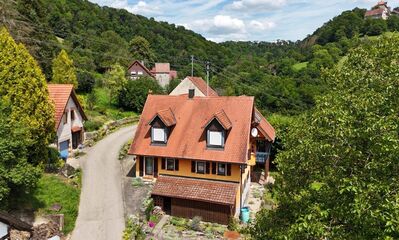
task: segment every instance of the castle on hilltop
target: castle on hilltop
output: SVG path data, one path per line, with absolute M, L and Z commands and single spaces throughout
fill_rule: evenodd
M 392 11 L 391 9 L 388 5 L 388 2 L 384 1 L 379 1 L 376 5 L 371 8 L 370 10 L 366 11 L 365 16 L 366 18 L 379 19 L 387 20 L 390 15 L 399 15 L 399 8 L 394 8 Z

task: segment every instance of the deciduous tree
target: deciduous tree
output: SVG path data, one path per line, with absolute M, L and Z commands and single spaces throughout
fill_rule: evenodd
M 331 91 L 318 98 L 315 109 L 295 124 L 286 139 L 285 150 L 277 156 L 277 162 L 281 175 L 276 181 L 278 185 L 277 194 L 280 206 L 274 211 L 263 210 L 257 217 L 256 223 L 252 229 L 253 236 L 257 239 L 399 239 L 399 233 L 399 107 L 399 41 L 399 35 L 394 35 L 363 45 L 350 53 L 346 62 L 342 67 L 329 72 L 325 76 L 330 85 Z

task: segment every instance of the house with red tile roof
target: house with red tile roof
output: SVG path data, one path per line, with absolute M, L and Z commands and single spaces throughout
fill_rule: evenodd
M 213 96 L 203 97 L 192 94 L 182 94 L 178 95 L 148 95 L 129 153 L 136 157 L 135 170 L 136 176 L 156 181 L 152 193 L 152 197 L 156 206 L 160 206 L 166 213 L 176 216 L 191 218 L 198 215 L 205 221 L 227 224 L 231 216 L 237 217 L 248 195 L 251 179 L 251 167 L 256 164 L 255 154 L 257 144 L 263 146 L 263 159 L 268 159 L 271 144 L 275 138 L 275 132 L 273 128 L 254 106 L 254 97 L 246 96 Z
M 388 6 L 386 1 L 379 1 L 375 6 L 370 9 L 371 10 L 366 11 L 365 16 L 366 18 L 381 19 L 387 20 L 391 13 L 391 9 Z
M 131 79 L 134 80 L 141 77 L 146 76 L 154 78 L 154 76 L 148 68 L 141 62 L 137 60 L 134 60 L 129 66 L 127 71 L 130 76 Z
M 56 124 L 55 126 L 57 137 L 56 143 L 58 148 L 60 150 L 62 158 L 66 158 L 70 149 L 76 149 L 84 140 L 84 130 L 83 123 L 87 118 L 73 88 L 73 84 L 48 84 L 48 88 L 50 100 L 54 103 L 55 107 L 55 120 Z
M 167 86 L 172 79 L 177 78 L 177 71 L 173 70 L 170 69 L 170 64 L 168 63 L 155 63 L 155 65 L 151 70 L 151 72 L 160 85 L 163 87 Z
M 215 90 L 208 86 L 206 82 L 200 77 L 194 77 L 188 76 L 180 82 L 170 94 L 171 95 L 176 95 L 187 94 L 190 88 L 194 91 L 195 96 L 218 96 L 218 94 Z

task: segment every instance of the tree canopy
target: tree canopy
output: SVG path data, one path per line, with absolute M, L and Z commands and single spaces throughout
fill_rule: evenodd
M 276 161 L 281 174 L 277 181 L 278 185 L 276 192 L 279 203 L 277 209 L 272 211 L 264 210 L 258 214 L 256 223 L 252 230 L 253 236 L 259 239 L 399 239 L 399 192 L 399 115 L 399 83 L 397 79 L 399 72 L 399 35 L 386 36 L 376 41 L 371 41 L 350 52 L 343 66 L 330 71 L 324 75 L 332 90 L 317 99 L 315 109 L 303 117 L 293 126 L 286 139 L 284 151 L 279 154 Z
M 5 28 L 0 28 L 0 100 L 5 101 L 11 105 L 9 116 L 11 127 L 17 123 L 26 127 L 27 132 L 26 137 L 29 141 L 26 142 L 29 156 L 28 160 L 34 163 L 38 163 L 46 160 L 47 152 L 47 145 L 53 140 L 54 134 L 54 107 L 50 102 L 45 78 L 36 62 L 26 49 L 22 44 L 16 44 L 8 32 Z
M 73 60 L 69 58 L 68 54 L 65 50 L 61 50 L 57 57 L 53 60 L 52 64 L 52 74 L 53 72 L 52 81 L 53 83 L 68 84 L 73 84 L 75 89 L 77 89 L 78 85 L 77 75 L 76 74 L 76 70 L 73 63 Z

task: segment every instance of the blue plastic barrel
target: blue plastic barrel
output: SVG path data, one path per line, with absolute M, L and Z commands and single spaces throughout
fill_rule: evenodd
M 241 221 L 244 223 L 248 223 L 250 214 L 250 209 L 248 207 L 245 207 L 241 208 Z

